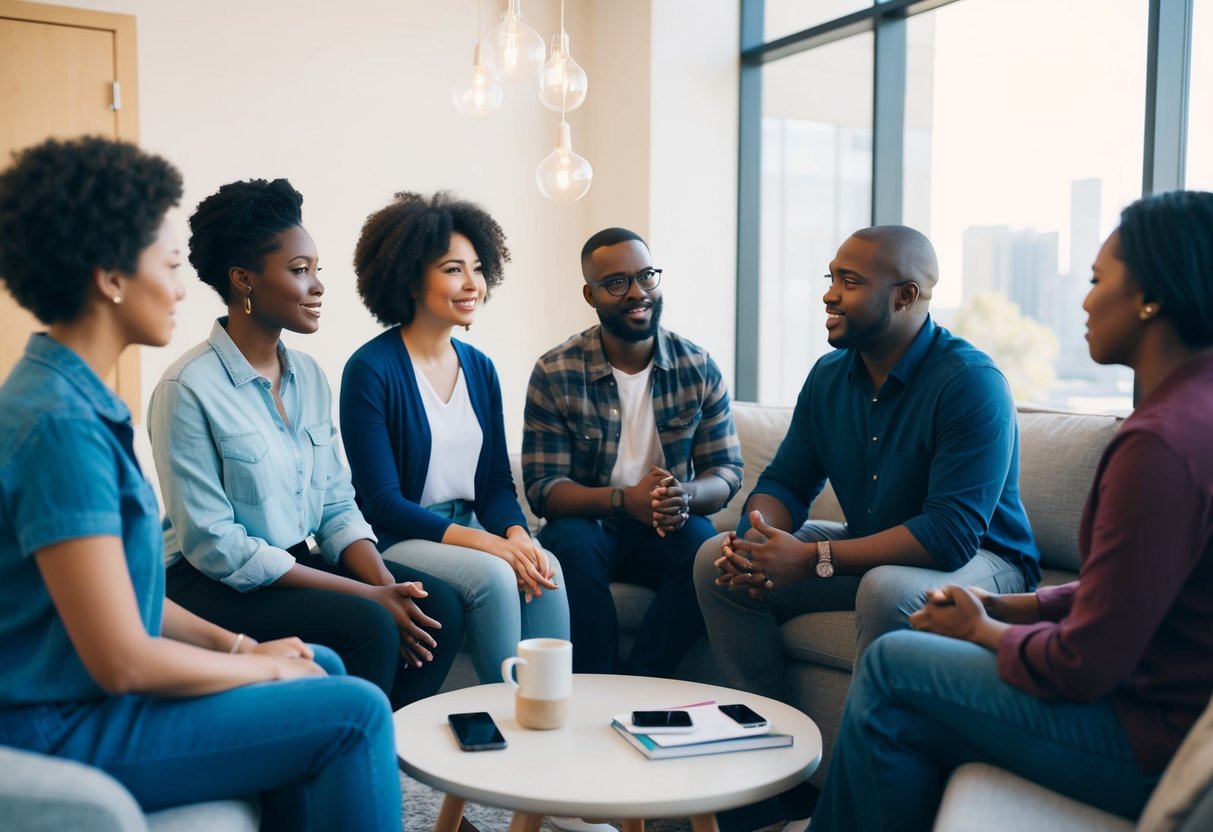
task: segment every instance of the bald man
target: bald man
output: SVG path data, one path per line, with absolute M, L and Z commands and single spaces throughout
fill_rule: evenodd
M 989 357 L 933 322 L 927 309 L 939 272 L 934 249 L 923 234 L 905 226 L 879 226 L 858 230 L 842 244 L 831 264 L 825 296 L 827 339 L 835 351 L 816 362 L 802 388 L 787 435 L 749 496 L 737 530 L 709 539 L 696 554 L 696 590 L 723 679 L 728 685 L 777 698 L 784 698 L 780 623 L 805 612 L 856 609 L 857 659 L 876 636 L 903 627 L 927 590 L 950 582 L 1004 593 L 1032 590 L 1040 576 L 1039 557 L 1018 491 L 1018 428 L 1008 382 Z M 847 519 L 845 524 L 807 520 L 808 509 L 829 479 Z

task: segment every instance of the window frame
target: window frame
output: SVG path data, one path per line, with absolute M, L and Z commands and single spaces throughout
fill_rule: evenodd
M 865 32 L 874 33 L 871 224 L 893 224 L 901 222 L 904 157 L 904 132 L 908 17 L 966 0 L 877 0 L 872 6 L 771 41 L 764 41 L 764 0 L 740 0 L 739 155 L 734 398 L 745 402 L 758 400 L 758 349 L 761 179 L 762 71 L 768 63 Z M 1184 187 L 1194 0 L 1142 0 L 1149 5 L 1142 195 Z

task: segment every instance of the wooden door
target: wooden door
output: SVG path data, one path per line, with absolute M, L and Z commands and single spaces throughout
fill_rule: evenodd
M 12 0 L 0 0 L 0 114 L 0 169 L 9 165 L 12 153 L 47 138 L 93 134 L 137 142 L 137 101 L 134 17 Z M 5 378 L 21 354 L 30 333 L 43 327 L 0 286 L 0 379 Z M 140 413 L 138 349 L 132 347 L 124 352 L 110 381 L 137 417 Z M 120 95 L 115 101 L 115 81 Z

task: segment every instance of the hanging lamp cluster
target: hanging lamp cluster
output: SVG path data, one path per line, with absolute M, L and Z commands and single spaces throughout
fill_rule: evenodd
M 480 39 L 474 49 L 472 70 L 455 86 L 452 96 L 455 109 L 462 115 L 476 120 L 490 117 L 500 109 L 504 96 L 500 82 L 516 84 L 538 78 L 538 97 L 546 108 L 560 113 L 554 150 L 536 167 L 536 183 L 542 195 L 554 201 L 566 203 L 580 199 L 589 189 L 593 175 L 590 162 L 572 150 L 571 133 L 565 114 L 581 106 L 588 93 L 588 77 L 572 57 L 564 24 L 564 0 L 561 0 L 560 32 L 553 36 L 551 51 L 546 57 L 543 39 L 521 20 L 520 0 L 504 0 L 504 9 L 499 23 L 485 37 L 481 12 Z

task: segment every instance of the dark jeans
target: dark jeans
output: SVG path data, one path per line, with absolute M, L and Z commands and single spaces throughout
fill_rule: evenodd
M 626 673 L 634 675 L 671 676 L 690 645 L 705 631 L 692 580 L 695 554 L 702 542 L 717 533 L 704 516 L 692 515 L 682 529 L 662 539 L 650 527 L 630 518 L 603 521 L 583 518 L 560 518 L 549 521 L 539 534 L 539 541 L 561 561 L 569 603 L 574 671 L 580 673 Z M 656 589 L 656 596 L 643 618 L 633 649 L 625 663 L 620 663 L 617 615 L 608 584 L 615 579 Z
M 339 654 L 349 674 L 369 680 L 387 694 L 393 710 L 438 692 L 464 640 L 464 619 L 462 603 L 453 589 L 435 577 L 390 562 L 385 564 L 397 581 L 422 581 L 429 596 L 418 601 L 421 609 L 444 626 L 433 634 L 439 645 L 434 651 L 434 659 L 420 668 L 411 667 L 400 653 L 400 632 L 391 614 L 376 602 L 357 596 L 325 590 L 266 587 L 244 594 L 204 575 L 182 558 L 167 571 L 166 596 L 197 615 L 235 632 L 243 632 L 260 641 L 296 636 L 307 642 L 325 645 Z M 357 580 L 347 569 L 330 566 L 319 555 L 295 554 L 300 564 Z

